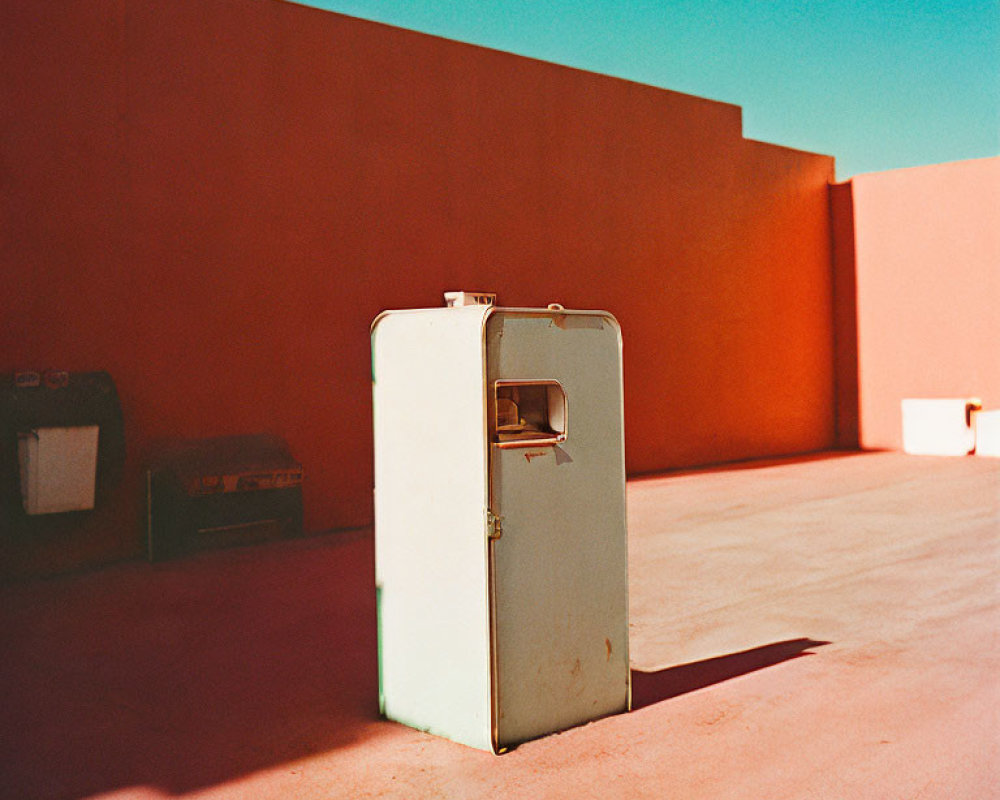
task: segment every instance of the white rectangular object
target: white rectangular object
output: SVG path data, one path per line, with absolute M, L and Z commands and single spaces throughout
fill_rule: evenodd
M 92 509 L 94 507 L 99 426 L 87 426 L 38 428 L 18 435 L 18 447 L 22 500 L 25 512 L 30 515 L 35 515 Z
M 971 425 L 971 413 L 980 407 L 980 401 L 976 398 L 908 398 L 901 401 L 904 452 L 919 455 L 952 456 L 968 455 L 975 448 L 975 433 Z
M 981 411 L 974 413 L 974 422 L 976 441 L 975 454 L 981 456 L 1000 457 L 1000 410 Z
M 380 703 L 387 718 L 497 753 L 514 744 L 628 708 L 630 690 L 621 346 L 618 324 L 607 313 L 469 306 L 383 313 L 373 324 L 376 576 L 379 620 Z

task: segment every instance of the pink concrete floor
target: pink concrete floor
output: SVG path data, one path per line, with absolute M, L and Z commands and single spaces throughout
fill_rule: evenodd
M 160 565 L 129 563 L 93 573 L 14 585 L 0 590 L 0 709 L 0 796 L 7 798 L 421 798 L 542 797 L 565 798 L 989 798 L 1000 794 L 1000 461 L 981 458 L 937 459 L 882 453 L 820 458 L 644 479 L 629 483 L 631 630 L 635 710 L 532 742 L 500 758 L 377 719 L 372 536 L 359 532 L 211 553 Z

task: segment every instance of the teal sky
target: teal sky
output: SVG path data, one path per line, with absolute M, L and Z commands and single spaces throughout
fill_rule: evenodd
M 746 137 L 836 156 L 839 180 L 858 173 L 1000 155 L 1000 0 L 959 0 L 955 2 L 884 0 L 676 0 L 308 0 L 305 4 L 449 38 L 740 105 Z

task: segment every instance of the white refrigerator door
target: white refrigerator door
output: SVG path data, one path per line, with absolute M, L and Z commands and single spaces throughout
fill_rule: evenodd
M 491 502 L 493 511 L 502 518 L 502 535 L 492 543 L 495 693 L 494 700 L 499 748 L 627 709 L 629 697 L 627 546 L 626 538 L 622 379 L 620 330 L 611 316 L 597 312 L 533 313 L 500 309 L 487 322 L 488 412 L 496 415 L 496 382 L 559 381 L 566 399 L 565 442 L 522 446 L 497 443 L 496 424 L 491 424 Z

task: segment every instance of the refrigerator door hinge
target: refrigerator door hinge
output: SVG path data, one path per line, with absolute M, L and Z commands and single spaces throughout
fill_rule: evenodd
M 495 514 L 492 510 L 487 509 L 486 513 L 487 523 L 487 532 L 489 540 L 496 540 L 501 538 L 503 532 L 502 525 L 503 517 Z

